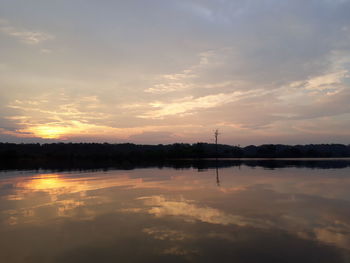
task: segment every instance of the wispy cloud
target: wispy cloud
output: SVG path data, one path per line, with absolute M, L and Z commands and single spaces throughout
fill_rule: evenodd
M 109 117 L 106 113 L 102 113 L 98 111 L 99 107 L 102 107 L 99 100 L 94 96 L 88 96 L 77 98 L 73 100 L 63 93 L 61 93 L 59 99 L 53 100 L 53 94 L 45 94 L 35 100 L 16 100 L 9 104 L 8 107 L 16 110 L 21 114 L 5 117 L 10 120 L 11 120 L 21 127 L 16 132 L 23 134 L 32 135 L 44 138 L 60 138 L 69 134 L 89 134 L 93 133 L 97 130 L 102 131 L 111 129 L 106 125 L 100 125 L 96 124 L 100 120 L 104 120 Z
M 100 99 L 95 96 L 72 97 L 63 92 L 59 93 L 49 93 L 41 95 L 34 100 L 29 99 L 17 100 L 10 103 L 7 107 L 16 111 L 18 114 L 11 114 L 4 117 L 8 121 L 12 122 L 12 126 L 17 128 L 5 129 L 0 129 L 0 134 L 5 134 L 24 138 L 33 137 L 48 139 L 85 139 L 101 137 L 107 139 L 115 139 L 124 140 L 131 138 L 137 141 L 151 136 L 157 137 L 167 135 L 167 138 L 172 138 L 173 134 L 164 132 L 170 129 L 170 125 L 138 125 L 131 127 L 119 127 L 114 123 L 115 115 L 111 114 L 115 111 L 102 103 Z
M 197 57 L 198 57 L 198 62 L 183 70 L 181 72 L 169 74 L 165 74 L 157 77 L 156 80 L 157 83 L 152 86 L 152 87 L 145 89 L 145 92 L 157 94 L 165 94 L 171 92 L 187 90 L 192 89 L 199 88 L 194 81 L 195 79 L 199 80 L 202 76 L 201 75 L 206 68 L 215 67 L 215 60 L 209 62 L 210 58 L 215 57 L 216 52 L 210 51 L 200 52 Z M 203 83 L 199 86 L 203 87 Z
M 186 97 L 182 99 L 173 101 L 169 103 L 159 102 L 154 102 L 149 105 L 155 108 L 138 117 L 145 118 L 161 118 L 172 115 L 182 115 L 192 113 L 198 110 L 211 108 L 224 105 L 232 102 L 259 95 L 263 95 L 267 91 L 257 90 L 250 91 L 236 91 L 229 93 L 222 93 L 199 97 L 195 98 L 192 96 Z
M 326 91 L 330 94 L 332 94 L 332 92 L 335 92 L 344 87 L 344 80 L 345 78 L 349 78 L 348 70 L 344 69 L 333 72 L 327 72 L 323 74 L 316 76 L 311 77 L 306 80 L 302 81 L 297 81 L 290 84 L 291 89 L 292 88 L 303 88 L 308 91 L 312 91 L 317 92 L 322 91 Z
M 1 32 L 7 35 L 18 39 L 22 42 L 26 44 L 33 45 L 39 44 L 46 41 L 54 39 L 54 36 L 50 34 L 41 31 L 35 30 L 30 30 L 22 28 L 15 27 L 10 24 L 7 20 L 0 20 L 0 32 Z

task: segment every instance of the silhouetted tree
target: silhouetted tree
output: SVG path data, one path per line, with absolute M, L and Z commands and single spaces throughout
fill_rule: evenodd
M 218 140 L 219 132 L 217 128 L 214 133 L 215 140 L 216 154 L 216 159 L 218 156 Z

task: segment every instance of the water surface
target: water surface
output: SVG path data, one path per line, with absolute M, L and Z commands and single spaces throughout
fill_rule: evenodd
M 244 165 L 221 168 L 197 169 L 148 168 L 129 170 L 117 170 L 86 172 L 10 171 L 0 173 L 0 262 L 10 263 L 15 262 L 230 262 L 246 263 L 263 262 L 332 262 L 337 263 L 350 262 L 350 168 L 315 169 L 292 167 L 269 169 L 265 167 Z

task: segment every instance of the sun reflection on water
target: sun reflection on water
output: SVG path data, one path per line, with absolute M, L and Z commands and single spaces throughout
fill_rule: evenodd
M 33 177 L 30 181 L 25 184 L 25 188 L 36 190 L 44 190 L 60 188 L 67 187 L 69 184 L 67 180 L 62 179 L 59 175 L 55 174 L 48 174 L 44 175 L 40 175 L 37 177 Z

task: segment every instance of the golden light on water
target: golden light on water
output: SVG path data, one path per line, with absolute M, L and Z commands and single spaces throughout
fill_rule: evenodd
M 51 175 L 43 175 L 32 180 L 27 184 L 27 188 L 29 188 L 33 190 L 43 190 L 60 188 L 68 186 L 64 179 L 59 178 L 59 176 L 54 174 L 49 174 Z

